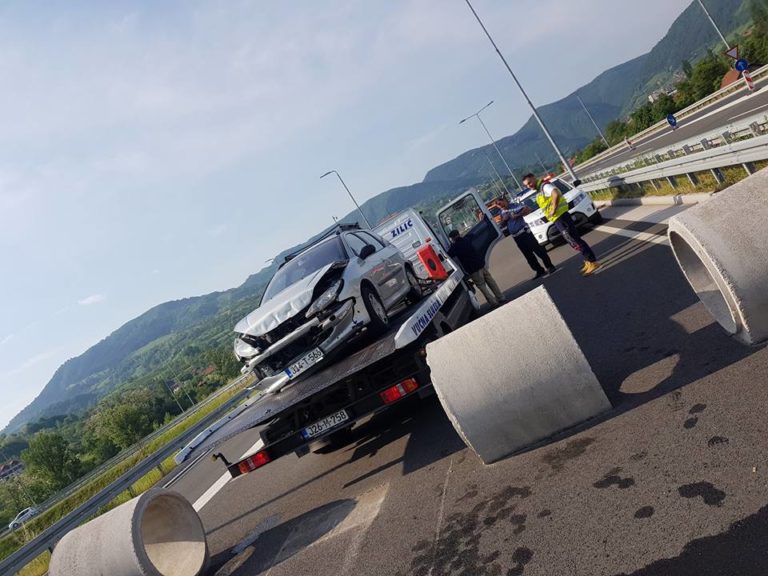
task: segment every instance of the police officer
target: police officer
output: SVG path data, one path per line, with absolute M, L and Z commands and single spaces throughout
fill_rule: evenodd
M 558 230 L 569 244 L 584 257 L 584 265 L 581 270 L 583 275 L 591 275 L 599 268 L 600 264 L 590 246 L 582 239 L 568 210 L 568 203 L 564 196 L 555 185 L 548 183 L 541 185 L 533 174 L 528 174 L 523 177 L 523 182 L 529 189 L 538 191 L 536 198 L 537 203 L 544 213 L 545 217 L 556 226 Z

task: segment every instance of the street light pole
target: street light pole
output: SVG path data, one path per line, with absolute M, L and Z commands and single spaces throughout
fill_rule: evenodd
M 494 165 L 490 157 L 486 153 L 486 158 L 495 173 L 498 180 L 501 184 L 510 200 L 511 200 L 512 196 L 509 191 L 506 185 Z
M 472 117 L 476 117 L 479 121 L 487 135 L 497 153 L 515 182 L 518 189 L 522 189 L 520 184 L 497 145 L 496 142 L 490 133 L 479 114 L 495 102 L 492 100 L 486 105 L 474 114 L 463 119 L 458 123 L 461 124 Z
M 574 182 L 578 181 L 578 177 L 555 142 L 531 101 L 528 97 L 517 78 L 475 10 L 469 0 L 464 0 L 467 4 L 500 58 L 531 109 L 535 118 L 539 124 L 548 140 Z
M 344 181 L 340 175 L 336 170 L 332 170 L 327 172 L 320 177 L 321 179 L 331 174 L 335 174 L 343 186 L 362 217 L 365 223 L 369 229 L 373 229 L 371 225 Z
M 582 100 L 580 96 L 576 95 L 576 97 L 587 115 L 597 131 L 606 146 L 610 147 L 606 138 L 589 111 Z
M 717 25 L 707 9 L 703 3 L 702 0 L 698 0 L 698 3 L 702 9 L 719 36 L 723 43 L 726 47 L 726 51 L 730 50 L 731 48 L 727 41 L 725 37 Z

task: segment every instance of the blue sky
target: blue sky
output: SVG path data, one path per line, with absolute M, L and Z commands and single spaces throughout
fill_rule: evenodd
M 337 169 L 360 201 L 392 187 L 419 182 L 429 169 L 487 141 L 479 126 L 456 123 L 492 99 L 496 102 L 483 116 L 497 138 L 515 132 L 530 114 L 463 0 L 391 0 L 387 2 L 329 0 L 137 2 L 17 2 L 0 4 L 0 181 L 0 389 L 0 427 L 41 392 L 57 367 L 157 303 L 237 286 L 277 252 L 308 237 L 353 207 L 334 179 L 318 180 L 326 170 Z M 536 105 L 558 100 L 610 67 L 650 50 L 690 0 L 473 0 L 475 6 Z

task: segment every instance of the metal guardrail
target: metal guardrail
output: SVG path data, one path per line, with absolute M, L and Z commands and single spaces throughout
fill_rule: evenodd
M 644 182 L 659 179 L 685 175 L 694 180 L 697 172 L 719 169 L 728 166 L 743 165 L 748 173 L 751 173 L 750 163 L 768 159 L 768 135 L 760 135 L 744 140 L 732 142 L 713 148 L 691 153 L 661 161 L 655 164 L 641 167 L 621 173 L 613 174 L 596 179 L 587 183 L 583 183 L 580 188 L 588 192 L 629 184 Z
M 688 116 L 716 103 L 724 97 L 740 91 L 746 92 L 747 90 L 743 82 L 737 81 L 696 102 L 690 106 L 675 113 L 678 121 L 685 120 Z M 585 162 L 574 167 L 578 174 L 588 169 L 591 165 L 607 159 L 614 154 L 626 149 L 626 144 L 622 142 L 596 155 Z M 638 141 L 670 128 L 665 119 L 632 136 L 630 141 Z M 757 82 L 768 78 L 768 65 L 765 65 L 752 73 L 752 78 Z
M 76 527 L 103 506 L 107 504 L 138 480 L 210 426 L 212 421 L 216 421 L 229 411 L 233 405 L 241 401 L 250 391 L 245 389 L 172 441 L 144 460 L 92 497 L 86 502 L 46 529 L 24 546 L 0 562 L 0 574 L 14 574 L 47 550 L 51 550 L 57 541 L 70 530 Z M 240 383 L 247 376 L 241 376 L 235 382 Z

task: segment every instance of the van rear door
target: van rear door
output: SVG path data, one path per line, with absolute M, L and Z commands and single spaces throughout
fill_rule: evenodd
M 485 254 L 486 267 L 489 261 L 491 250 L 503 236 L 484 203 L 475 189 L 470 189 L 446 205 L 437 212 L 438 222 L 442 232 L 447 238 L 452 230 L 458 230 L 462 237 L 469 239 L 474 249 L 480 254 Z

